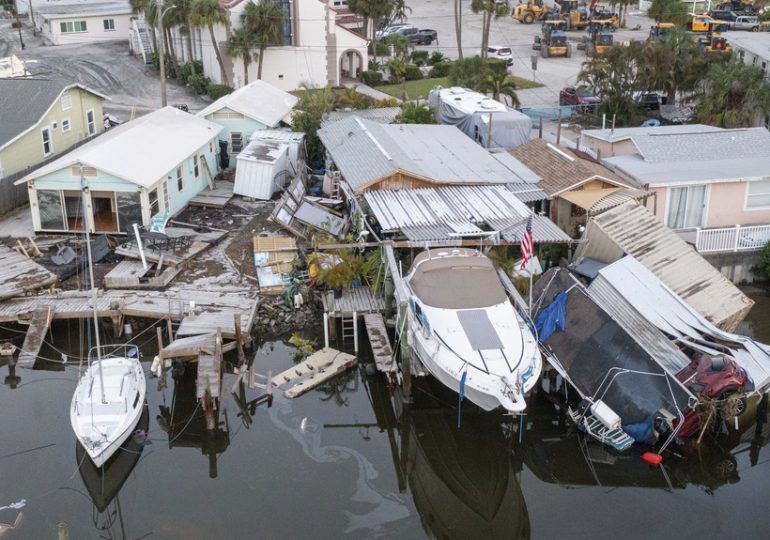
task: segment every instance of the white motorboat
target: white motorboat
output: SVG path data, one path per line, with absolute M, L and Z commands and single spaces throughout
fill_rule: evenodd
M 142 413 L 146 391 L 145 377 L 139 358 L 139 351 L 135 346 L 107 345 L 102 347 L 95 347 L 89 354 L 89 365 L 80 379 L 72 400 L 70 414 L 72 427 L 80 443 L 96 466 L 101 467 L 123 444 L 135 429 Z
M 526 408 L 525 395 L 535 384 L 542 370 L 542 360 L 536 339 L 523 319 L 516 311 L 507 296 L 490 260 L 478 251 L 469 249 L 442 249 L 426 251 L 417 256 L 406 279 L 411 294 L 408 311 L 408 332 L 412 349 L 428 371 L 443 384 L 458 393 L 462 390 L 463 395 L 486 411 L 501 407 L 510 413 L 520 413 Z

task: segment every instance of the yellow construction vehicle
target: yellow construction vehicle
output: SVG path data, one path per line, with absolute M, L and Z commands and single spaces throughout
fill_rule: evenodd
M 591 21 L 587 30 L 587 34 L 582 44 L 587 57 L 591 57 L 597 54 L 602 54 L 614 45 L 614 37 L 612 33 L 612 22 L 608 20 L 602 21 Z
M 691 17 L 687 24 L 687 29 L 692 32 L 697 33 L 707 33 L 711 24 L 717 22 L 707 14 L 694 14 L 696 15 L 691 15 Z
M 512 11 L 512 18 L 519 21 L 520 23 L 531 24 L 535 21 L 541 21 L 546 14 L 549 13 L 550 9 L 542 0 L 527 0 L 526 4 L 519 3 Z
M 578 0 L 561 0 L 559 4 L 561 8 L 560 15 L 561 19 L 566 23 L 566 30 L 581 30 L 587 28 L 590 21 L 585 6 L 579 6 Z
M 674 23 L 664 22 L 656 22 L 650 29 L 649 39 L 657 39 L 664 40 L 668 35 L 676 26 Z
M 535 36 L 533 46 L 533 50 L 539 50 L 543 58 L 546 58 L 558 56 L 571 57 L 571 44 L 567 42 L 566 29 L 566 24 L 564 20 L 545 20 L 542 24 L 542 30 L 540 35 Z
M 728 44 L 726 39 L 719 34 L 723 31 L 729 30 L 729 26 L 715 21 L 715 22 L 710 25 L 707 35 L 703 38 L 700 39 L 700 44 L 703 51 L 708 55 L 718 56 L 732 54 L 732 49 Z

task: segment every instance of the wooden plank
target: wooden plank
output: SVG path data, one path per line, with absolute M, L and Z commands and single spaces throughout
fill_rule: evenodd
M 49 328 L 53 317 L 54 309 L 52 305 L 44 305 L 35 309 L 20 353 L 18 359 L 18 365 L 29 369 L 33 368 L 43 343 L 45 334 Z
M 31 291 L 50 286 L 58 281 L 57 276 L 42 266 L 12 249 L 5 246 L 0 246 L 0 299 L 21 295 Z
M 393 373 L 397 372 L 397 367 L 393 357 L 393 352 L 382 315 L 379 313 L 364 314 L 364 321 L 369 340 L 372 350 L 376 366 L 379 371 L 386 373 Z
M 220 208 L 224 207 L 233 197 L 233 190 L 234 184 L 230 181 L 214 181 L 214 186 L 203 190 L 190 200 L 188 204 L 192 206 L 196 206 Z
M 213 398 L 219 397 L 219 389 L 220 385 L 219 376 L 219 362 L 215 355 L 211 354 L 202 354 L 199 356 L 197 380 L 197 399 L 203 399 L 207 389 Z
M 278 385 L 293 383 L 291 387 L 284 391 L 285 396 L 289 398 L 295 398 L 318 386 L 354 365 L 356 361 L 355 356 L 330 348 L 325 348 L 312 354 L 303 362 L 273 377 L 273 382 Z

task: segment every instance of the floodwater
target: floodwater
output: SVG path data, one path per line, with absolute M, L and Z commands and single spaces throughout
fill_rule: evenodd
M 145 444 L 132 440 L 104 475 L 83 461 L 69 423 L 69 405 L 77 375 L 78 335 L 83 333 L 80 322 L 56 323 L 40 356 L 56 360 L 69 353 L 67 364 L 47 363 L 46 369 L 16 370 L 14 376 L 2 362 L 0 462 L 0 524 L 2 540 L 55 538 L 58 524 L 67 523 L 71 539 L 247 539 L 432 538 L 449 539 L 652 538 L 767 538 L 770 525 L 767 501 L 770 490 L 770 453 L 768 428 L 756 435 L 753 426 L 727 440 L 709 441 L 701 448 L 667 453 L 661 468 L 652 468 L 641 461 L 638 450 L 618 455 L 578 436 L 570 422 L 542 395 L 532 396 L 529 414 L 520 422 L 463 405 L 459 430 L 455 397 L 432 384 L 418 383 L 412 411 L 401 412 L 392 406 L 387 388 L 363 355 L 361 366 L 317 390 L 291 401 L 277 396 L 271 407 L 255 401 L 260 391 L 246 389 L 238 400 L 229 392 L 236 376 L 226 375 L 217 432 L 208 434 L 194 398 L 194 372 L 175 380 L 169 375 L 166 389 L 158 389 L 158 379 L 148 375 L 148 408 L 142 422 L 149 436 Z M 258 371 L 275 373 L 292 365 L 294 349 L 278 339 L 259 346 L 255 360 Z M 756 294 L 757 304 L 743 329 L 770 343 L 770 298 Z M 154 352 L 154 328 L 134 338 L 142 346 L 147 372 Z M 1 329 L 4 336 L 20 346 L 23 335 Z

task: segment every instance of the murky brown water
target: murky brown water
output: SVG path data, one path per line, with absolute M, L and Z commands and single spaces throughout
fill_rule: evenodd
M 651 468 L 640 460 L 638 451 L 617 455 L 579 437 L 571 423 L 543 396 L 532 397 L 529 414 L 522 423 L 463 407 L 462 427 L 458 430 L 454 398 L 433 385 L 418 385 L 414 410 L 399 416 L 390 403 L 389 391 L 378 376 L 367 375 L 364 365 L 328 385 L 295 400 L 276 399 L 270 408 L 252 403 L 259 391 L 245 390 L 245 405 L 227 392 L 235 377 L 226 375 L 218 431 L 208 434 L 196 406 L 192 373 L 158 391 L 156 378 L 148 378 L 148 445 L 132 445 L 105 477 L 85 466 L 79 471 L 76 443 L 69 424 L 69 405 L 78 370 L 72 358 L 66 367 L 51 363 L 52 370 L 16 370 L 16 381 L 5 364 L 0 370 L 6 382 L 0 389 L 3 434 L 0 440 L 0 522 L 11 524 L 22 514 L 15 530 L 0 531 L 3 540 L 55 538 L 58 523 L 67 522 L 72 539 L 123 538 L 179 539 L 258 538 L 509 538 L 767 538 L 770 525 L 767 500 L 770 490 L 769 430 L 756 435 L 752 427 L 741 435 L 678 455 L 667 455 L 662 468 Z M 255 361 L 260 370 L 276 372 L 292 365 L 293 349 L 279 340 L 261 345 Z M 757 305 L 742 329 L 770 342 L 770 299 L 756 294 Z M 55 348 L 76 355 L 79 324 L 55 324 L 52 335 Z M 152 329 L 137 340 L 151 339 L 143 348 L 148 369 L 154 350 Z M 60 352 L 47 345 L 41 355 L 60 359 Z M 6 332 L 20 346 L 22 336 Z

